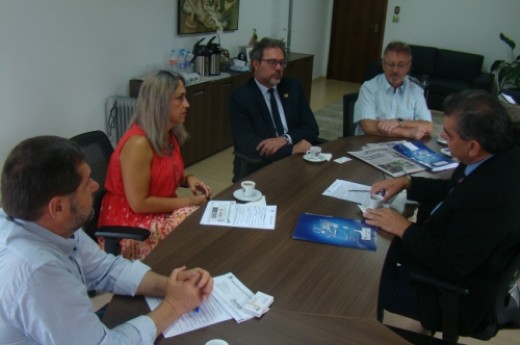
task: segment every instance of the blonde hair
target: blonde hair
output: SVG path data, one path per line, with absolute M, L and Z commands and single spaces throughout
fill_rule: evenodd
M 136 109 L 131 122 L 140 126 L 144 131 L 155 152 L 161 156 L 168 150 L 170 142 L 165 140 L 164 135 L 164 128 L 168 125 L 170 114 L 169 106 L 171 97 L 181 81 L 185 86 L 185 81 L 182 75 L 164 70 L 160 70 L 152 73 L 145 79 L 139 91 Z M 169 136 L 175 136 L 182 146 L 189 136 L 183 124 L 179 125 L 170 130 Z

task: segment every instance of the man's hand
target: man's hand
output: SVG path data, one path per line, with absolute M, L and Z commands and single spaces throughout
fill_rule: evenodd
M 411 139 L 419 140 L 427 136 L 431 135 L 430 129 L 426 127 L 428 126 L 420 125 L 409 129 L 407 137 Z
M 304 154 L 309 150 L 312 145 L 307 141 L 303 139 L 294 145 L 293 144 L 292 152 L 293 156 L 295 154 Z
M 157 336 L 165 330 L 175 320 L 185 313 L 191 311 L 200 306 L 204 299 L 208 297 L 212 290 L 213 286 L 213 280 L 207 271 L 199 268 L 188 270 L 184 266 L 173 270 L 168 278 L 164 277 L 152 272 L 147 274 L 144 278 L 149 281 L 142 287 L 140 292 L 144 292 L 151 291 L 155 292 L 164 291 L 164 298 L 157 308 L 152 311 L 148 314 L 155 324 L 157 329 Z
M 271 138 L 265 139 L 260 142 L 256 148 L 257 151 L 259 152 L 260 156 L 270 156 L 274 154 L 287 144 L 287 142 L 285 138 L 281 137 L 276 137 L 278 138 Z
M 168 280 L 168 284 L 166 289 L 163 303 L 167 303 L 173 310 L 175 314 L 181 315 L 198 307 L 211 292 L 213 287 L 213 281 L 208 272 L 199 268 L 190 270 L 186 270 L 186 267 L 182 267 L 173 270 Z
M 385 135 L 389 135 L 392 131 L 400 126 L 400 124 L 397 119 L 392 119 L 390 120 L 381 120 L 377 122 L 377 128 L 380 133 Z
M 398 194 L 401 190 L 406 189 L 410 187 L 410 179 L 405 176 L 399 178 L 387 179 L 375 182 L 371 187 L 371 194 L 375 194 L 381 191 L 384 191 L 384 198 L 383 202 L 386 202 L 394 196 Z
M 397 236 L 402 237 L 407 228 L 411 225 L 411 222 L 395 211 L 391 209 L 387 208 L 381 208 L 377 209 L 368 209 L 363 215 L 367 224 L 375 226 L 381 229 Z
M 177 278 L 182 281 L 197 280 L 197 287 L 201 290 L 201 294 L 202 292 L 204 298 L 209 297 L 213 287 L 213 280 L 209 273 L 205 270 L 197 267 L 193 269 L 180 271 Z

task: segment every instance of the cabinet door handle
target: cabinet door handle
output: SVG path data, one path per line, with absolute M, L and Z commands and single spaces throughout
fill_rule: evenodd
M 205 93 L 205 90 L 200 90 L 195 92 L 194 91 L 193 96 L 197 96 L 201 95 Z
M 224 83 L 223 86 L 226 87 L 234 84 L 232 83 L 234 82 L 226 82 L 228 83 Z

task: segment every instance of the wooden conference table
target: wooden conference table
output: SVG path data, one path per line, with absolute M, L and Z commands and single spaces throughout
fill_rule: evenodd
M 382 172 L 357 159 L 341 164 L 331 161 L 320 163 L 309 163 L 300 156 L 292 156 L 274 163 L 247 177 L 256 182 L 256 188 L 264 194 L 268 205 L 277 205 L 276 230 L 257 230 L 199 225 L 204 206 L 189 217 L 158 245 L 144 261 L 157 272 L 168 275 L 173 268 L 185 265 L 189 267 L 201 266 L 215 276 L 231 272 L 253 291 L 261 291 L 274 296 L 274 303 L 269 312 L 261 318 L 239 324 L 229 321 L 172 338 L 160 340 L 160 344 L 178 343 L 203 344 L 209 339 L 220 337 L 232 344 L 256 343 L 275 344 L 320 343 L 340 344 L 407 343 L 376 321 L 377 300 L 380 274 L 391 238 L 388 234 L 379 231 L 376 252 L 294 240 L 292 234 L 298 218 L 303 212 L 361 219 L 361 213 L 354 203 L 321 195 L 337 178 L 367 185 L 385 177 Z M 115 296 L 109 306 L 103 322 L 111 327 L 149 311 L 143 297 L 134 298 Z M 365 143 L 389 140 L 379 137 L 361 136 L 340 139 L 322 144 L 323 153 L 333 153 L 333 159 L 346 155 L 347 151 L 360 149 Z M 217 195 L 214 199 L 233 200 L 233 192 L 240 187 L 238 182 Z M 431 148 L 439 148 L 432 139 L 427 142 Z

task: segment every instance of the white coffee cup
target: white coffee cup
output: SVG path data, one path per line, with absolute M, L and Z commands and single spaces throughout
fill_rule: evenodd
M 377 194 L 372 194 L 370 197 L 370 201 L 368 207 L 368 208 L 373 209 L 381 208 L 383 204 L 383 199 L 385 198 L 381 195 Z
M 255 189 L 256 183 L 253 181 L 247 180 L 241 182 L 241 185 L 243 193 L 244 196 L 249 197 L 253 195 Z
M 205 343 L 205 345 L 229 345 L 228 342 L 225 341 L 221 339 L 212 339 Z
M 317 146 L 311 146 L 307 152 L 306 151 L 306 155 L 308 158 L 316 160 L 320 158 L 321 152 L 321 147 Z

